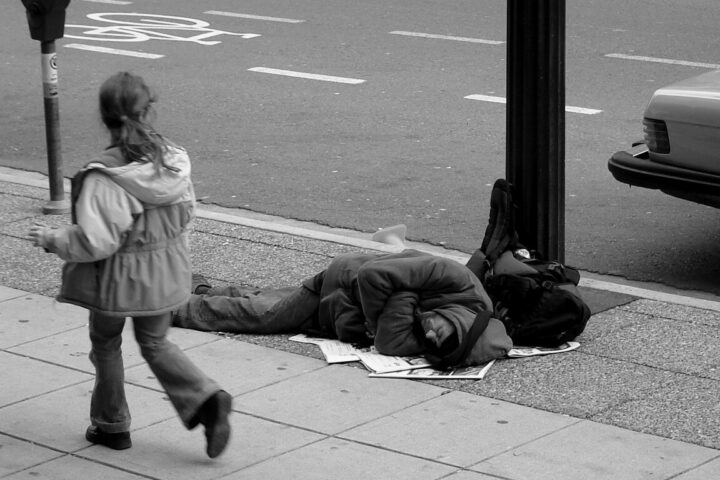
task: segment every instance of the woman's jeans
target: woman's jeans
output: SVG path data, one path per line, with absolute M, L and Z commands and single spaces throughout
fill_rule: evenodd
M 159 382 L 166 392 L 186 428 L 194 428 L 198 423 L 197 413 L 207 399 L 220 390 L 219 385 L 200 371 L 180 349 L 166 338 L 171 321 L 172 315 L 168 313 L 162 315 L 133 318 L 135 337 L 139 345 L 141 353 Z M 90 336 L 92 347 L 89 356 L 96 370 L 95 386 L 92 394 L 90 414 L 92 424 L 108 434 L 129 431 L 131 419 L 125 395 L 124 382 L 124 367 L 121 351 L 122 333 L 126 318 L 106 316 L 91 311 L 89 323 Z
M 308 332 L 316 321 L 319 299 L 319 295 L 304 286 L 275 289 L 256 289 L 230 286 L 212 288 L 204 295 L 192 295 L 190 301 L 173 315 L 173 326 L 204 331 L 217 331 L 233 333 L 263 334 Z

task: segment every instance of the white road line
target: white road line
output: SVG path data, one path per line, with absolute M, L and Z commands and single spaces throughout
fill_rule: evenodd
M 713 69 L 720 69 L 720 64 L 687 61 L 670 59 L 653 57 L 643 56 L 628 55 L 616 53 L 605 54 L 606 57 L 613 58 L 641 61 L 659 63 L 680 65 Z
M 80 44 L 75 44 L 73 43 L 64 45 L 65 48 L 69 48 L 110 54 L 152 59 L 164 58 L 164 55 L 118 49 Z
M 236 17 L 249 19 L 269 21 L 289 23 L 302 23 L 306 21 L 304 20 L 294 19 L 256 15 L 239 13 L 220 11 L 211 10 L 209 11 L 205 11 L 204 14 L 224 16 L 232 17 Z
M 116 5 L 129 5 L 133 3 L 131 1 L 117 0 L 84 0 L 85 2 L 94 3 L 98 3 Z
M 489 40 L 485 39 L 444 35 L 424 33 L 419 32 L 399 31 L 393 31 L 389 34 L 399 35 L 419 37 L 428 38 L 448 40 L 458 41 L 496 45 L 504 44 L 504 41 Z
M 474 100 L 505 104 L 507 102 L 506 98 L 502 97 L 482 95 L 478 94 L 472 94 L 474 95 L 469 95 L 463 98 Z M 571 106 L 566 106 L 565 109 L 566 112 L 583 114 L 592 115 L 597 114 L 602 112 L 602 110 Z
M 308 79 L 349 84 L 360 84 L 365 82 L 367 80 L 317 74 L 307 73 L 263 67 L 255 67 L 248 69 L 250 71 L 264 73 L 287 76 Z

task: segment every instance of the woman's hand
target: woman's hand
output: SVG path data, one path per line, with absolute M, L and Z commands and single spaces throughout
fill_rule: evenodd
M 30 227 L 29 234 L 28 234 L 30 241 L 32 241 L 34 246 L 45 247 L 45 243 L 46 231 L 50 229 L 48 226 L 40 223 L 36 223 Z

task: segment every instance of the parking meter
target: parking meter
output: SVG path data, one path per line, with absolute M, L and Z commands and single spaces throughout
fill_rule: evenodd
M 21 0 L 26 9 L 27 19 L 32 40 L 40 40 L 43 84 L 49 186 L 50 194 L 50 200 L 43 208 L 43 212 L 47 214 L 63 214 L 70 211 L 70 206 L 64 192 L 64 179 L 62 171 L 62 158 L 59 125 L 59 107 L 58 100 L 59 94 L 55 40 L 64 37 L 65 12 L 70 0 Z
M 65 12 L 70 0 L 21 0 L 26 9 L 27 17 L 31 38 L 43 42 L 51 41 L 63 37 L 64 33 L 65 17 Z

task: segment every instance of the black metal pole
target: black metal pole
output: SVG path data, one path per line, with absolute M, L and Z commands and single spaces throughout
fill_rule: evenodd
M 59 111 L 57 71 L 55 41 L 41 41 L 42 70 L 46 137 L 50 199 L 43 208 L 43 214 L 63 214 L 70 211 L 69 203 L 65 197 L 60 133 L 59 126 Z
M 537 250 L 548 259 L 564 262 L 565 238 L 565 150 L 565 0 L 508 0 L 507 13 L 507 108 L 506 177 L 515 187 L 515 197 L 520 208 L 517 219 L 517 228 L 521 240 L 528 248 Z

